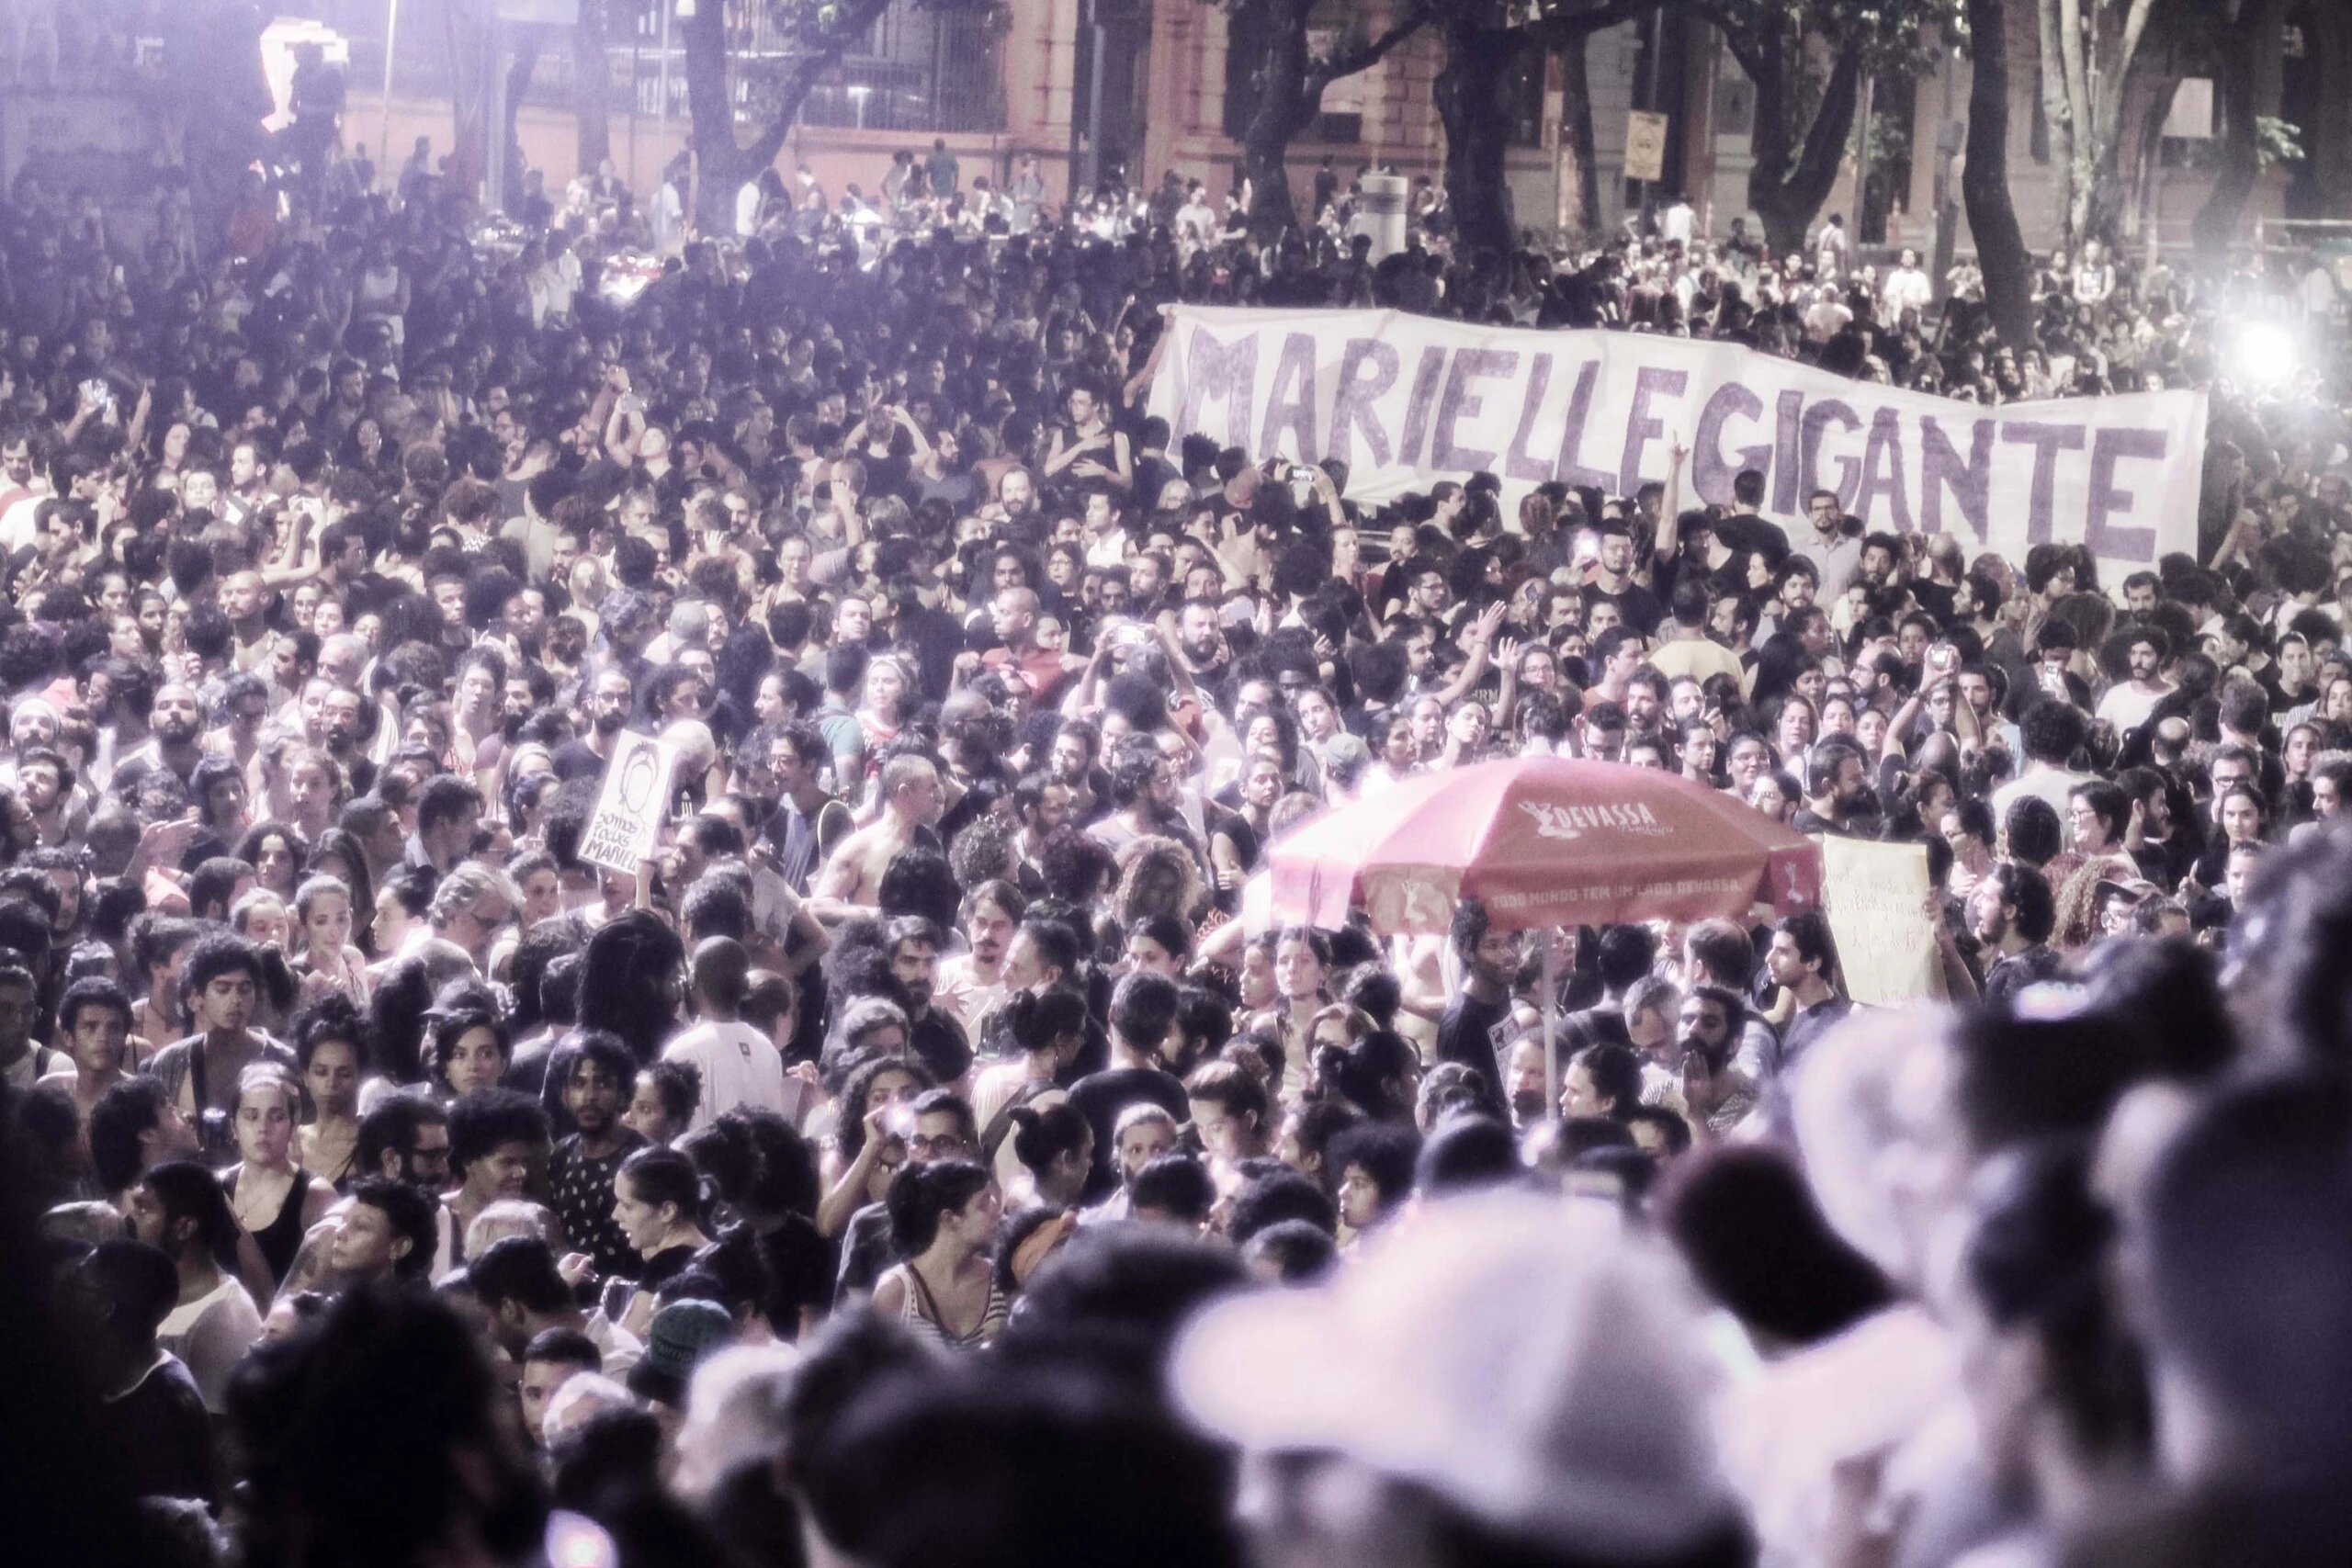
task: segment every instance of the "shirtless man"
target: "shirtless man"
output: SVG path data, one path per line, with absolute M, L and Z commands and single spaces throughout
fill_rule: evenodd
M 879 784 L 883 807 L 879 820 L 844 839 L 813 881 L 807 908 L 820 922 L 829 926 L 877 908 L 880 884 L 892 858 L 917 841 L 918 832 L 936 821 L 943 805 L 943 789 L 935 766 L 922 757 L 899 757 L 885 765 Z

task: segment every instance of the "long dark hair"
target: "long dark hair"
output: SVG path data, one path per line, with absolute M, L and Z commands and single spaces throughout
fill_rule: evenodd
M 650 912 L 632 910 L 614 919 L 590 936 L 581 970 L 578 1017 L 580 1027 L 608 1030 L 630 1047 L 641 1063 L 652 1061 L 675 1021 L 671 989 L 684 960 L 684 947 L 674 931 Z

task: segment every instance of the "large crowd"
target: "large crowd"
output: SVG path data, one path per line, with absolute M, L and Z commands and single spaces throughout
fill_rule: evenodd
M 2352 440 L 2324 276 L 2204 277 L 2086 248 L 2039 270 L 2033 345 L 1996 342 L 1973 274 L 1868 264 L 1834 218 L 1798 255 L 1701 234 L 1686 202 L 1596 248 L 1461 254 L 1440 188 L 1416 189 L 1407 248 L 1383 259 L 1329 167 L 1278 244 L 1194 181 L 1051 201 L 1032 160 L 995 189 L 941 147 L 898 156 L 874 196 L 763 174 L 706 235 L 675 181 L 639 202 L 605 170 L 487 226 L 420 152 L 382 192 L 345 164 L 254 176 L 220 248 L 125 243 L 79 195 L 21 177 L 0 209 L 0 1453 L 18 1562 L 309 1564 L 1882 1564 L 2342 1562 L 2352 1551 L 2352 835 L 2332 827 L 2352 779 Z M 2198 550 L 2112 582 L 2079 545 L 1967 558 L 1952 536 L 1868 532 L 1826 491 L 1774 517 L 1752 471 L 1723 508 L 1544 485 L 1509 507 L 1487 473 L 1368 507 L 1339 463 L 1293 470 L 1145 416 L 1145 367 L 1170 302 L 1344 305 L 1710 337 L 1983 402 L 2193 386 L 2212 399 Z M 1940 1001 L 1856 1010 L 1821 913 L 1521 935 L 1465 897 L 1444 937 L 1278 925 L 1252 889 L 1286 831 L 1432 772 L 1535 754 L 1672 771 L 1803 831 L 1924 844 Z M 665 742 L 675 791 L 650 859 L 583 861 L 607 761 L 632 734 Z M 2233 367 L 2233 322 L 2274 298 L 2305 322 L 2306 367 Z

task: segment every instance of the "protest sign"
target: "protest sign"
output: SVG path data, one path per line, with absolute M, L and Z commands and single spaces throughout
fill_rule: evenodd
M 1847 994 L 1860 1005 L 1886 1005 L 1942 995 L 1935 934 L 1925 909 L 1929 888 L 1925 846 L 1914 843 L 1884 843 L 1823 835 L 1812 837 L 1823 851 L 1824 906 L 1832 932 Z
M 1680 504 L 1728 504 L 1736 474 L 1754 468 L 1767 479 L 1764 512 L 1801 538 L 1808 493 L 1826 489 L 1871 530 L 1955 534 L 1969 556 L 1992 550 L 2020 563 L 2030 547 L 2052 541 L 2085 545 L 2114 581 L 2171 552 L 2194 549 L 2208 405 L 2203 392 L 2170 391 L 1983 406 L 1860 382 L 1729 344 L 1633 333 L 1496 328 L 1379 310 L 1279 310 L 1172 306 L 1149 395 L 1149 412 L 1168 420 L 1175 440 L 1195 433 L 1261 458 L 1347 462 L 1349 499 L 1374 503 L 1485 469 L 1501 478 L 1507 502 L 1548 479 L 1621 495 L 1666 476 L 1675 443 L 1689 448 Z
M 676 757 L 675 749 L 658 739 L 625 730 L 617 735 L 616 750 L 607 762 L 602 790 L 580 846 L 580 859 L 593 864 L 634 874 L 642 862 L 653 855 L 670 800 Z
M 1628 113 L 1623 173 L 1627 179 L 1647 182 L 1662 180 L 1668 121 L 1665 114 L 1635 109 Z

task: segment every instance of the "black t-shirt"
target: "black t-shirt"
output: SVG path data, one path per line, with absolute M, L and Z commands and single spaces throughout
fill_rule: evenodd
M 1498 1002 L 1481 1001 L 1465 991 L 1458 995 L 1440 1023 L 1437 1043 L 1438 1057 L 1442 1062 L 1457 1062 L 1479 1070 L 1490 1090 L 1500 1091 L 1498 1063 L 1502 1043 L 1498 1037 L 1507 1027 L 1511 1010 L 1508 998 Z
M 758 1246 L 768 1266 L 769 1288 L 766 1297 L 766 1315 L 778 1338 L 796 1339 L 804 1308 L 820 1314 L 830 1310 L 833 1298 L 835 1260 L 833 1247 L 804 1215 L 787 1214 L 779 1227 L 757 1237 Z
M 1776 570 L 1790 553 L 1790 547 L 1786 531 L 1758 515 L 1732 513 L 1717 519 L 1714 526 L 1717 539 L 1729 549 L 1751 551 L 1762 555 Z
M 1593 604 L 1605 600 L 1616 604 L 1624 624 L 1636 629 L 1645 637 L 1652 637 L 1664 615 L 1663 608 L 1656 595 L 1637 583 L 1630 585 L 1621 592 L 1611 593 L 1594 584 L 1585 586 L 1584 596 L 1588 617 Z
M 112 1457 L 137 1495 L 192 1498 L 209 1503 L 219 1498 L 208 1414 L 191 1372 L 175 1358 L 164 1356 L 130 1392 L 93 1407 L 92 1434 L 100 1450 Z
M 854 1211 L 842 1235 L 839 1267 L 831 1299 L 836 1307 L 852 1292 L 871 1293 L 882 1274 L 896 1261 L 886 1203 L 874 1201 Z
M 1110 1068 L 1082 1078 L 1070 1089 L 1070 1101 L 1087 1119 L 1094 1134 L 1095 1161 L 1086 1191 L 1086 1201 L 1096 1201 L 1114 1189 L 1114 1128 L 1120 1113 L 1134 1104 L 1148 1102 L 1162 1106 L 1182 1124 L 1189 1119 L 1189 1099 L 1181 1081 L 1170 1073 L 1154 1068 Z
M 600 1274 L 626 1278 L 636 1272 L 642 1259 L 613 1217 L 616 1176 L 622 1162 L 646 1141 L 639 1134 L 628 1129 L 613 1154 L 598 1159 L 582 1153 L 580 1134 L 569 1135 L 555 1145 L 549 1165 L 549 1181 L 554 1207 L 571 1249 L 590 1253 Z
M 637 1273 L 639 1290 L 650 1292 L 688 1269 L 699 1249 L 691 1246 L 681 1245 L 664 1249 L 642 1260 Z

